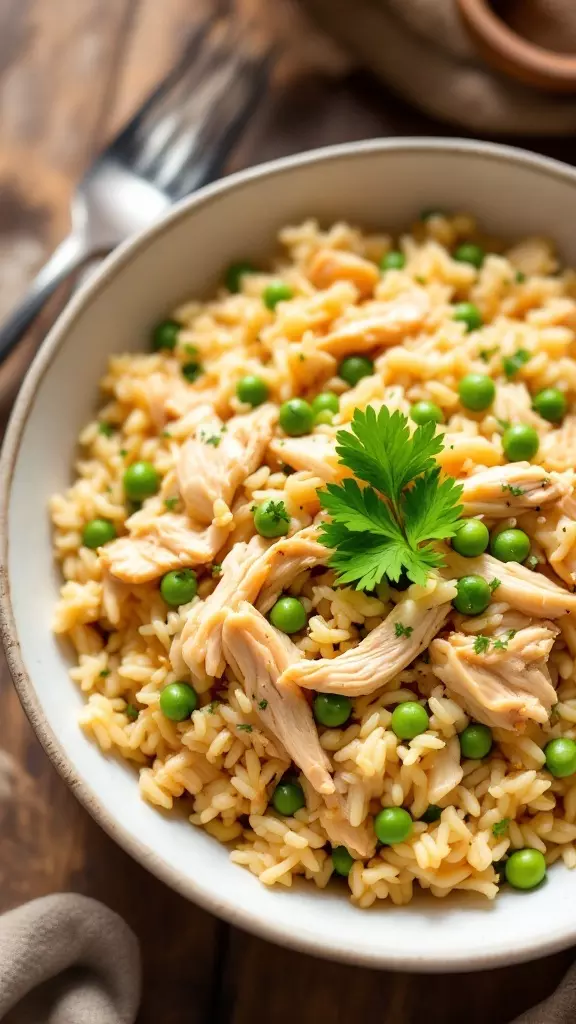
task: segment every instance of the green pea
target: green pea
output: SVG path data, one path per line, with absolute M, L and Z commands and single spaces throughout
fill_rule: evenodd
M 195 360 L 192 360 L 182 365 L 181 370 L 182 374 L 189 383 L 194 383 L 203 372 L 202 364 Z
M 184 682 L 175 682 L 166 686 L 162 691 L 160 695 L 160 709 L 164 716 L 172 721 L 179 722 L 191 717 L 192 713 L 196 708 L 198 703 L 198 697 L 196 692 L 193 687 Z
M 406 257 L 401 251 L 390 251 L 384 255 L 380 262 L 380 268 L 384 271 L 395 269 L 399 270 L 404 268 L 406 263 Z
M 340 694 L 320 693 L 316 695 L 313 703 L 314 715 L 318 723 L 330 728 L 336 728 L 346 723 L 350 717 L 352 710 L 352 703 L 349 697 Z
M 467 409 L 474 411 L 482 411 L 486 409 L 493 403 L 496 391 L 494 381 L 487 375 L 476 373 L 471 373 L 460 380 L 458 390 L 461 403 Z
M 466 727 L 459 735 L 460 746 L 462 756 L 468 759 L 477 760 L 484 758 L 490 753 L 493 741 L 491 729 L 485 725 L 477 723 L 473 723 Z
M 152 464 L 148 461 L 141 460 L 134 463 L 126 469 L 123 478 L 123 485 L 125 494 L 128 499 L 132 501 L 139 502 L 153 495 L 158 491 L 160 484 L 160 476 Z
M 374 366 L 373 361 L 363 356 L 350 356 L 342 360 L 338 369 L 338 375 L 353 388 L 364 377 L 372 375 L 374 371 Z
M 180 330 L 180 324 L 173 319 L 167 319 L 157 324 L 154 328 L 152 334 L 152 348 L 156 351 L 163 349 L 173 350 L 177 344 L 178 334 Z
M 430 824 L 435 822 L 439 820 L 441 816 L 442 810 L 438 805 L 430 804 L 426 810 L 421 816 L 420 820 L 426 823 Z
M 444 416 L 442 411 L 438 405 L 431 401 L 426 400 L 422 400 L 412 405 L 410 412 L 410 417 L 416 424 L 421 425 L 431 422 L 440 423 L 444 422 Z
M 268 399 L 269 391 L 267 384 L 262 378 L 255 375 L 247 375 L 238 381 L 236 387 L 236 394 L 239 400 L 254 407 L 261 405 Z
M 503 562 L 508 562 L 512 561 L 522 563 L 527 558 L 530 551 L 530 539 L 526 533 L 519 529 L 506 529 L 493 536 L 490 543 L 490 550 L 492 555 Z
M 456 261 L 467 263 L 472 265 L 480 270 L 485 258 L 485 252 L 481 246 L 473 243 L 462 243 L 454 252 L 453 257 Z
M 562 778 L 573 775 L 576 771 L 576 742 L 570 738 L 564 737 L 551 740 L 545 747 L 544 751 L 546 759 L 546 766 L 553 776 L 557 778 Z
M 413 827 L 413 822 L 410 814 L 404 808 L 398 807 L 389 807 L 382 810 L 377 814 L 374 820 L 374 829 L 377 837 L 380 842 L 386 845 L 393 845 L 404 842 L 411 835 Z
M 93 549 L 99 548 L 114 539 L 117 535 L 116 529 L 113 523 L 108 520 L 101 518 L 95 518 L 85 524 L 82 534 L 82 544 L 86 547 Z
M 269 616 L 271 624 L 281 631 L 287 634 L 292 634 L 300 631 L 304 628 L 307 618 L 306 611 L 301 601 L 294 597 L 284 596 L 277 600 L 270 612 Z
M 405 701 L 400 704 L 394 709 L 391 719 L 391 728 L 398 738 L 405 740 L 411 740 L 427 730 L 429 725 L 429 717 L 424 707 L 419 703 L 415 701 Z
M 244 261 L 240 261 L 230 265 L 225 274 L 225 283 L 228 290 L 232 293 L 236 293 L 240 292 L 242 285 L 242 279 L 245 274 L 255 273 L 255 268 L 250 262 Z
M 333 422 L 334 414 L 327 409 L 325 409 L 315 414 L 314 419 L 314 425 L 331 425 Z
M 334 871 L 343 877 L 347 877 L 354 863 L 354 859 L 346 848 L 345 846 L 332 847 L 331 855 Z
M 312 409 L 315 414 L 317 414 L 323 411 L 329 411 L 334 414 L 338 413 L 339 409 L 339 397 L 333 392 L 328 391 L 326 392 L 322 392 L 316 395 L 311 404 Z
M 280 814 L 284 816 L 292 816 L 299 810 L 305 806 L 305 798 L 303 790 L 298 782 L 283 781 L 278 784 L 273 792 L 272 802 L 274 809 Z
M 265 289 L 263 295 L 263 299 L 264 303 L 269 310 L 274 311 L 277 305 L 281 301 L 286 301 L 293 298 L 294 293 L 291 287 L 282 281 L 278 280 L 270 283 Z
M 544 856 L 540 851 L 530 848 L 514 851 L 505 863 L 505 877 L 509 884 L 515 888 L 523 890 L 529 890 L 534 888 L 542 882 L 546 875 L 546 862 Z
M 491 597 L 491 591 L 489 585 L 485 579 L 478 575 L 469 575 L 460 578 L 457 582 L 457 594 L 452 603 L 456 610 L 463 614 L 473 616 L 481 614 L 489 605 Z
M 307 401 L 300 398 L 293 398 L 286 401 L 281 405 L 279 415 L 279 422 L 282 429 L 290 436 L 301 436 L 310 433 L 313 426 L 314 415 L 312 408 Z
M 457 531 L 452 540 L 452 547 L 459 554 L 465 557 L 476 557 L 484 553 L 488 547 L 489 539 L 489 531 L 483 522 L 477 519 L 464 519 L 457 527 Z
M 287 512 L 284 502 L 270 499 L 266 501 L 257 507 L 254 512 L 254 524 L 255 528 L 260 535 L 266 538 L 273 538 L 283 536 L 288 533 L 290 524 L 290 518 Z
M 480 312 L 478 308 L 475 304 L 468 302 L 464 302 L 454 305 L 453 320 L 464 323 L 468 332 L 481 328 L 483 324 L 483 320 Z
M 533 401 L 533 407 L 540 416 L 551 423 L 560 423 L 566 414 L 568 405 L 566 397 L 564 393 L 558 389 L 554 388 L 548 388 L 539 392 L 535 397 Z
M 513 462 L 518 461 L 531 460 L 537 452 L 539 447 L 539 438 L 536 430 L 531 426 L 524 424 L 514 424 L 506 429 L 502 437 L 502 443 L 504 452 L 508 460 Z
M 176 607 L 187 604 L 196 596 L 197 590 L 197 577 L 195 572 L 191 569 L 186 568 L 172 571 L 164 575 L 161 581 L 160 588 L 161 594 L 166 603 L 172 607 Z

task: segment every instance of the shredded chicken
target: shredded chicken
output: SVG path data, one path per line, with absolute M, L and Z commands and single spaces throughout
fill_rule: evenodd
M 528 424 L 535 427 L 540 434 L 550 431 L 550 424 L 536 413 L 532 407 L 532 398 L 524 382 L 514 383 L 510 382 L 505 384 L 499 384 L 496 390 L 494 401 L 491 411 L 495 418 L 505 423 L 519 423 Z
M 268 449 L 269 453 L 279 460 L 297 471 L 303 470 L 310 471 L 328 483 L 336 482 L 349 474 L 340 462 L 336 453 L 336 443 L 335 439 L 324 434 L 316 434 L 299 437 L 275 438 L 270 442 Z
M 499 581 L 495 594 L 495 599 L 509 603 L 513 608 L 527 615 L 540 618 L 553 619 L 576 612 L 576 594 L 570 593 L 537 571 L 533 571 L 515 562 L 504 563 L 487 554 L 474 558 L 468 558 L 458 555 L 452 549 L 445 553 L 446 566 L 442 573 L 448 578 L 477 575 L 483 576 L 489 583 L 493 580 Z
M 319 289 L 324 289 L 336 282 L 344 280 L 352 283 L 356 288 L 363 299 L 371 295 L 380 278 L 380 272 L 375 264 L 353 253 L 341 250 L 329 249 L 319 249 L 313 258 L 308 269 L 308 276 L 311 282 Z
M 224 658 L 222 650 L 222 627 L 226 615 L 245 601 L 255 605 L 265 614 L 272 606 L 280 593 L 303 571 L 325 563 L 331 552 L 318 541 L 318 526 L 311 526 L 271 544 L 256 536 L 247 544 L 236 544 L 222 563 L 222 575 L 216 588 L 203 604 L 190 611 L 180 635 L 174 639 L 170 656 L 174 669 L 178 672 L 186 666 L 197 681 L 206 682 L 208 677 L 219 677 L 224 669 Z
M 434 756 L 432 764 L 428 774 L 428 798 L 431 804 L 437 804 L 456 788 L 460 783 L 463 777 L 463 769 L 461 764 L 459 740 L 454 736 L 449 739 L 445 747 L 438 751 Z
M 103 565 L 102 572 L 102 611 L 104 616 L 112 626 L 117 627 L 120 622 L 124 606 L 130 592 L 129 588 L 123 583 L 112 575 L 107 567 Z
M 177 467 L 179 487 L 187 512 L 192 519 L 200 523 L 207 524 L 213 520 L 215 499 L 221 499 L 229 506 L 238 487 L 246 477 L 256 469 L 272 436 L 272 428 L 277 418 L 277 411 L 272 404 L 266 404 L 248 414 L 232 417 L 223 428 L 218 420 L 212 418 L 200 425 L 195 435 L 182 446 Z
M 475 653 L 476 637 L 454 632 L 447 639 L 435 638 L 430 647 L 431 667 L 449 691 L 474 719 L 492 727 L 521 730 L 529 720 L 544 724 L 548 721 L 550 708 L 557 702 L 556 692 L 551 682 L 547 664 L 548 658 L 559 629 L 550 622 L 543 621 L 521 629 L 514 634 L 504 633 L 495 636 L 486 651 Z M 495 648 L 494 641 L 503 645 L 500 649 Z
M 388 302 L 374 302 L 363 308 L 363 317 L 343 322 L 329 333 L 316 341 L 316 348 L 337 358 L 385 346 L 396 345 L 407 335 L 416 331 L 423 326 L 430 309 L 430 301 L 425 289 L 415 288 Z
M 560 471 L 576 468 L 576 415 L 568 414 L 558 428 L 552 430 L 542 438 L 539 451 L 548 466 L 552 469 Z
M 369 858 L 374 854 L 376 843 L 376 837 L 372 828 L 365 821 L 360 825 L 352 825 L 345 816 L 342 798 L 337 794 L 332 797 L 326 797 L 327 806 L 319 811 L 319 820 L 327 835 L 332 846 L 344 846 L 350 851 L 355 853 L 361 858 Z
M 576 587 L 576 498 L 572 495 L 568 495 L 543 514 L 531 513 L 524 515 L 521 519 L 519 525 L 528 532 L 536 544 L 540 545 L 547 557 L 549 564 L 556 574 L 572 588 Z
M 123 582 L 136 585 L 156 578 L 172 570 L 204 564 L 213 560 L 224 543 L 229 532 L 228 528 L 211 526 L 194 530 L 186 515 L 167 513 L 153 518 L 145 525 L 138 526 L 132 535 L 119 538 L 104 547 L 101 553 L 101 563 L 115 577 Z
M 463 487 L 462 499 L 465 514 L 469 516 L 485 515 L 491 518 L 506 518 L 520 511 L 532 509 L 539 511 L 573 491 L 574 473 L 560 474 L 547 472 L 541 467 L 522 461 L 481 470 L 460 481 Z
M 335 787 L 330 772 L 330 762 L 321 747 L 309 704 L 296 686 L 285 684 L 280 691 L 276 685 L 278 678 L 292 665 L 301 658 L 301 654 L 292 642 L 277 630 L 255 609 L 247 603 L 242 603 L 238 611 L 227 615 L 223 630 L 223 646 L 226 660 L 242 683 L 264 726 L 277 738 L 317 792 L 323 795 L 334 794 Z
M 382 687 L 419 655 L 427 646 L 444 623 L 451 609 L 449 601 L 456 591 L 450 589 L 450 598 L 443 603 L 430 607 L 424 599 L 416 601 L 406 598 L 398 603 L 383 622 L 377 627 L 358 645 L 335 658 L 301 662 L 289 668 L 279 681 L 279 688 L 295 683 L 304 688 L 326 693 L 337 693 L 355 697 L 369 694 Z

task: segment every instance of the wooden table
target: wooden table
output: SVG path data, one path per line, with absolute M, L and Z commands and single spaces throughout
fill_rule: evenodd
M 502 1024 L 550 992 L 572 958 L 569 952 L 532 964 L 478 975 L 424 976 L 378 972 L 324 962 L 273 946 L 224 924 L 168 890 L 118 849 L 89 817 L 51 767 L 22 712 L 4 664 L 0 676 L 0 911 L 30 898 L 60 890 L 78 891 L 96 897 L 123 914 L 141 939 L 145 981 L 140 1021 L 144 1024 L 244 1024 L 288 1024 L 296 1017 L 300 1024 L 351 1024 L 371 1018 L 387 1024 L 476 1022 Z M 70 190 L 94 153 L 173 60 L 195 19 L 223 5 L 209 0 L 0 0 L 0 317 L 8 310 L 37 266 L 66 231 Z M 268 32 L 280 34 L 287 48 L 275 81 L 234 156 L 237 167 L 322 144 L 382 135 L 450 134 L 450 129 L 424 118 L 349 65 L 348 60 L 301 19 L 288 0 L 235 0 L 241 18 L 258 8 Z M 0 373 L 0 416 L 5 419 L 20 377 L 55 306 Z M 573 141 L 546 142 L 546 152 L 576 162 Z M 539 141 L 520 140 L 531 148 L 543 148 Z

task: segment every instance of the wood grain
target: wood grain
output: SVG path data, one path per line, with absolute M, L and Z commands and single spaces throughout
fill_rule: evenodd
M 233 5 L 246 24 L 258 16 L 264 33 L 284 44 L 274 82 L 229 165 L 239 167 L 318 145 L 381 135 L 446 133 L 446 128 L 413 110 L 353 66 L 344 53 L 314 29 L 293 0 L 71 0 L 0 0 L 0 317 L 23 290 L 27 280 L 67 228 L 69 199 L 73 185 L 103 141 L 129 116 L 176 57 L 195 25 L 207 12 L 222 12 Z M 571 958 L 570 952 L 532 964 L 483 974 L 425 976 L 392 974 L 329 963 L 271 945 L 229 927 L 169 891 L 124 854 L 92 821 L 53 770 L 25 719 L 3 664 L 0 673 L 0 910 L 47 892 L 72 889 L 99 898 L 125 916 L 141 940 L 145 981 L 140 1024 L 292 1024 L 296 1014 L 299 1024 L 351 1024 L 375 1018 L 386 1024 L 415 1024 L 425 1018 L 431 1024 L 502 1024 L 550 992 Z M 35 331 L 0 371 L 0 426 L 4 419 L 16 385 L 54 311 L 49 309 Z M 573 140 L 547 141 L 547 152 L 576 160 Z

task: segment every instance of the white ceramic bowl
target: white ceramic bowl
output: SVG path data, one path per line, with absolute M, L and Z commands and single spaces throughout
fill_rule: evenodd
M 176 207 L 156 226 L 117 250 L 71 303 L 42 346 L 18 398 L 4 446 L 2 470 L 3 564 L 7 569 L 2 605 L 6 649 L 21 700 L 44 747 L 77 796 L 111 836 L 150 870 L 187 897 L 244 928 L 308 952 L 377 967 L 423 970 L 450 970 L 486 968 L 549 953 L 576 941 L 576 874 L 555 865 L 545 886 L 529 894 L 505 892 L 493 903 L 459 894 L 442 902 L 426 896 L 401 909 L 388 904 L 364 912 L 355 908 L 337 886 L 321 893 L 311 884 L 290 890 L 265 888 L 247 871 L 230 863 L 227 850 L 205 833 L 140 801 L 134 770 L 112 758 L 106 758 L 75 724 L 82 697 L 68 677 L 67 655 L 49 631 L 60 578 L 52 560 L 47 498 L 69 483 L 76 437 L 96 406 L 98 382 L 110 353 L 145 348 L 150 326 L 184 297 L 207 294 L 231 259 L 267 254 L 279 227 L 313 215 L 325 222 L 342 219 L 387 230 L 407 225 L 423 206 L 472 211 L 493 233 L 514 237 L 539 232 L 555 237 L 565 258 L 576 265 L 576 172 L 560 164 L 509 148 L 462 141 L 404 139 L 345 145 L 273 163 L 234 176 L 203 190 Z

